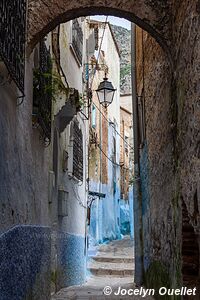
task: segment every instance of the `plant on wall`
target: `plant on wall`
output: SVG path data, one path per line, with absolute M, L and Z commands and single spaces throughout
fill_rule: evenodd
M 48 72 L 41 72 L 40 69 L 36 69 L 35 68 L 33 76 L 34 75 L 33 83 L 34 89 L 36 93 L 39 97 L 42 97 L 45 93 L 45 95 L 49 95 L 48 94 L 52 96 L 52 100 L 56 102 L 56 97 L 61 93 L 66 95 L 66 99 L 68 99 L 69 93 L 69 88 L 66 87 L 63 82 L 59 74 Z M 45 82 L 44 88 L 40 90 L 40 86 L 41 78 L 44 78 Z

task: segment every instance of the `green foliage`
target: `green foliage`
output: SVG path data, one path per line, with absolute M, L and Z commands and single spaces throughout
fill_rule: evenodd
M 77 108 L 83 108 L 84 106 L 84 97 L 80 92 L 79 94 L 79 102 L 76 104 Z
M 135 175 L 134 175 L 130 177 L 129 180 L 129 186 L 133 186 L 136 180 Z
M 57 281 L 57 271 L 52 271 L 51 274 L 51 280 L 55 285 Z
M 131 65 L 126 65 L 126 66 L 121 68 L 120 73 L 120 78 L 121 80 L 127 75 L 131 74 Z
M 37 96 L 43 96 L 44 94 L 46 95 L 47 94 L 52 95 L 53 100 L 56 101 L 56 97 L 61 93 L 66 95 L 66 98 L 68 98 L 69 93 L 69 89 L 65 86 L 59 74 L 49 72 L 51 73 L 45 72 L 47 73 L 42 73 L 39 69 L 35 69 L 33 75 L 33 80 L 34 90 L 37 91 L 37 94 L 40 93 L 42 94 Z M 45 85 L 41 91 L 40 88 L 40 82 L 42 77 L 48 80 L 45 81 Z

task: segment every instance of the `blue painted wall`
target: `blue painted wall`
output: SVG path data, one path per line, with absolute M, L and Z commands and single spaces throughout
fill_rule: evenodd
M 90 190 L 100 192 L 105 194 L 107 196 L 105 198 L 97 199 L 93 202 L 91 209 L 90 228 L 89 232 L 90 238 L 90 243 L 96 244 L 105 242 L 121 238 L 120 225 L 120 166 L 118 165 L 115 166 L 109 159 L 108 162 L 108 184 L 102 184 L 99 182 L 94 181 L 90 178 Z M 119 165 L 120 149 L 120 138 L 116 134 L 112 124 L 108 127 L 108 151 L 107 155 L 111 160 L 113 156 L 113 144 L 109 141 L 113 141 L 114 136 L 116 140 L 116 161 Z
M 120 201 L 120 230 L 122 235 L 130 235 L 131 228 L 130 227 L 130 209 L 129 202 L 122 199 Z
M 75 285 L 79 285 L 85 282 L 86 276 L 86 259 L 85 238 L 81 236 L 61 232 L 58 236 L 59 236 L 59 244 L 60 250 L 58 260 L 58 271 L 61 278 L 61 286 L 66 287 Z
M 0 300 L 22 300 L 26 299 L 41 300 L 45 300 L 50 299 L 50 275 L 51 277 L 50 265 L 51 249 L 50 228 L 37 226 L 17 226 L 0 235 Z
M 121 239 L 125 235 L 129 235 L 133 238 L 134 233 L 133 232 L 133 188 L 130 189 L 129 196 L 129 201 L 125 201 L 122 199 L 120 199 L 120 166 L 118 165 L 114 166 L 112 162 L 108 160 L 107 162 L 108 166 L 108 184 L 102 184 L 91 179 L 90 180 L 90 190 L 103 193 L 107 196 L 105 198 L 97 199 L 92 203 L 91 210 L 90 220 L 89 237 L 89 244 L 90 248 L 95 245 L 106 242 L 116 239 Z M 113 153 L 113 145 L 109 141 L 113 141 L 113 135 L 116 140 L 116 161 L 119 165 L 120 153 L 120 137 L 115 132 L 113 126 L 109 126 L 108 129 L 108 157 L 112 159 Z
M 149 169 L 148 154 L 148 150 L 147 143 L 145 143 L 143 148 L 141 152 L 140 161 L 140 174 L 141 182 L 142 202 L 142 209 L 143 229 L 143 246 L 144 258 L 143 256 L 144 262 L 144 268 L 146 271 L 149 266 L 150 262 L 150 255 L 149 251 L 150 247 L 150 235 L 149 231 L 150 213 L 150 209 L 149 205 L 150 205 L 149 184 Z
M 96 199 L 93 203 L 91 208 L 90 231 L 89 230 L 90 237 L 90 241 L 94 244 L 102 243 L 108 241 L 121 238 L 120 227 L 120 209 L 119 192 L 119 188 L 115 189 L 117 190 L 114 196 L 109 185 L 104 184 L 102 187 L 102 193 L 106 194 L 106 198 Z M 92 183 L 93 189 L 95 191 L 95 183 Z
M 129 189 L 129 203 L 130 219 L 130 236 L 132 240 L 134 237 L 134 199 L 133 194 L 134 196 L 133 186 L 130 186 Z

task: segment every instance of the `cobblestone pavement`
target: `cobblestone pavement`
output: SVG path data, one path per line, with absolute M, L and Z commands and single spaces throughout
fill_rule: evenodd
M 98 252 L 96 256 L 91 258 L 90 262 L 88 264 L 88 270 L 91 275 L 87 280 L 85 284 L 81 286 L 75 286 L 63 289 L 56 294 L 57 295 L 52 296 L 52 300 L 95 300 L 97 299 L 106 300 L 119 299 L 117 300 L 132 299 L 137 300 L 144 299 L 153 300 L 150 296 L 146 297 L 138 296 L 130 295 L 132 296 L 122 295 L 117 296 L 113 293 L 117 293 L 119 288 L 129 290 L 134 290 L 139 289 L 134 286 L 134 257 L 133 243 L 127 236 L 123 240 L 117 241 L 112 242 L 106 245 L 102 245 L 98 248 Z M 111 295 L 105 295 L 103 291 L 105 287 L 111 287 L 107 289 L 108 293 L 112 291 Z

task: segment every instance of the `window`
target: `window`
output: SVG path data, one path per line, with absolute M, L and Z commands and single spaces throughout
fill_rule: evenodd
M 79 64 L 82 65 L 83 49 L 83 34 L 82 29 L 77 19 L 74 19 L 72 22 L 72 48 L 76 58 Z
M 126 135 L 125 137 L 124 145 L 125 151 L 125 152 L 128 156 L 128 143 L 129 139 Z
M 96 128 L 96 108 L 93 104 L 92 109 L 92 128 Z
M 51 120 L 52 98 L 52 66 L 50 53 L 46 46 L 45 42 L 44 40 L 40 42 L 39 49 L 39 68 L 34 70 L 33 87 L 33 116 L 36 120 L 42 130 L 42 134 L 45 140 L 48 139 L 50 142 L 51 136 Z
M 6 0 L 1 0 L 0 3 L 0 56 L 4 62 L 12 78 L 22 93 L 24 89 L 24 80 L 25 58 L 25 45 L 26 23 L 26 0 L 14 0 L 10 1 Z
M 77 121 L 74 121 L 73 130 L 73 168 L 72 175 L 76 178 L 81 181 L 83 181 L 83 143 L 82 132 Z

